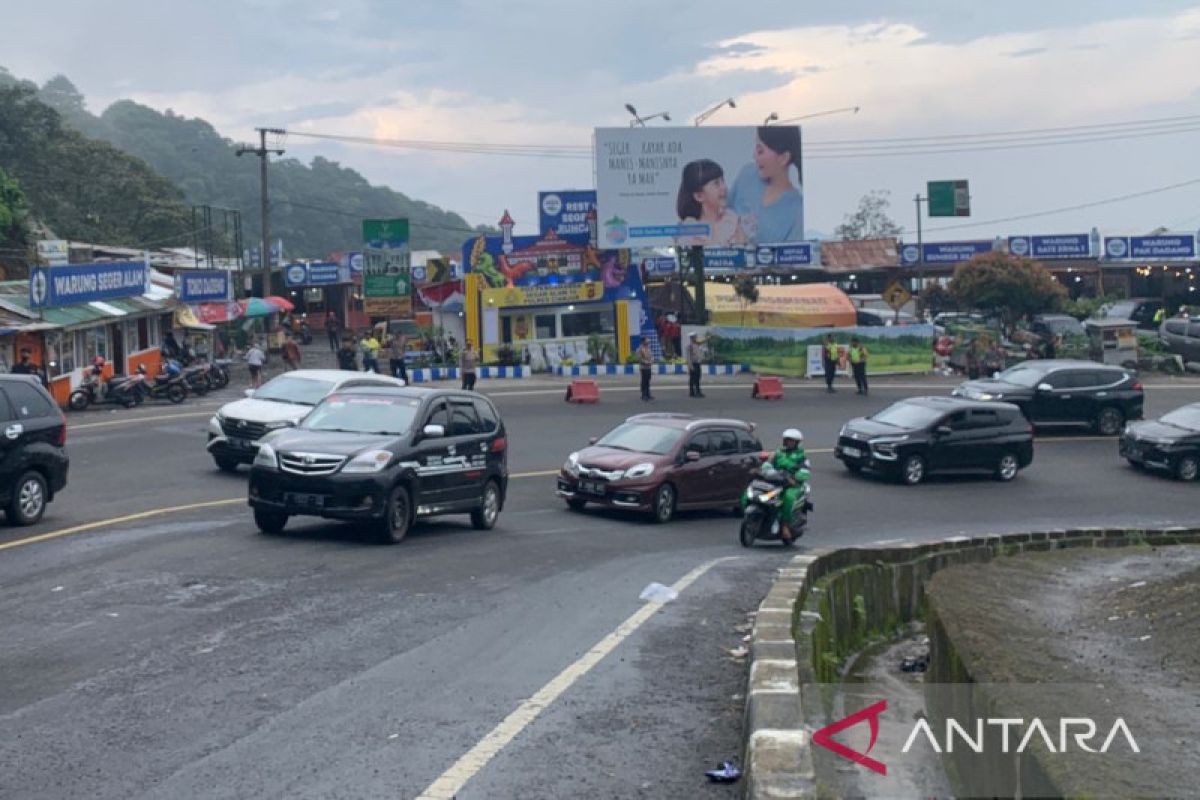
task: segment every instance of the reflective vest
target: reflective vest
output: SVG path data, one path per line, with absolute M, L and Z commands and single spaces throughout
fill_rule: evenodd
M 832 343 L 825 346 L 827 360 L 836 362 L 838 359 L 838 346 L 836 343 Z
M 848 353 L 850 363 L 857 364 L 865 362 L 868 355 L 866 348 L 859 346 L 860 347 L 850 346 Z

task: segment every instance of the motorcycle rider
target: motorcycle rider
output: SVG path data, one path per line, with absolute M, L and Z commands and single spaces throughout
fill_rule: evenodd
M 797 516 L 803 510 L 797 505 L 802 501 L 804 485 L 811 477 L 810 464 L 803 446 L 803 433 L 794 427 L 783 431 L 781 448 L 775 451 L 768 463 L 775 469 L 787 476 L 789 485 L 784 489 L 780 514 L 781 539 L 787 544 L 793 540 L 792 532 Z

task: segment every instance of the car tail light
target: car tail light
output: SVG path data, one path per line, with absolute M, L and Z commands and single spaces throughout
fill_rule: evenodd
M 1133 391 L 1144 391 L 1144 387 L 1141 381 L 1135 381 L 1132 387 Z
M 64 414 L 60 410 L 60 427 L 55 442 L 56 446 L 65 446 L 67 437 L 67 420 Z
M 500 453 L 505 451 L 507 447 L 507 441 L 506 437 L 498 437 L 493 441 L 491 451 L 494 453 Z

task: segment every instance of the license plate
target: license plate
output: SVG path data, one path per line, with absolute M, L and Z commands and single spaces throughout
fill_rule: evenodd
M 860 458 L 864 455 L 862 451 L 855 447 L 843 446 L 842 451 L 844 455 L 855 458 Z
M 231 448 L 245 450 L 253 449 L 255 446 L 252 440 L 233 437 L 227 437 L 228 444 Z
M 581 480 L 579 483 L 579 491 L 586 494 L 602 496 L 605 492 L 605 487 L 604 483 L 597 481 Z
M 324 495 L 307 493 L 285 493 L 284 498 L 286 504 L 290 506 L 309 508 L 322 508 L 324 504 L 325 499 Z

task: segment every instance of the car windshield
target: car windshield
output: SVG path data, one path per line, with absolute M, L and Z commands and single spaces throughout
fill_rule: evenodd
M 625 423 L 611 431 L 597 442 L 597 446 L 661 455 L 669 453 L 673 450 L 682 436 L 683 431 L 677 428 L 641 423 Z
M 419 399 L 403 397 L 377 397 L 332 395 L 317 407 L 303 422 L 300 427 L 307 430 L 375 434 L 402 435 L 411 428 L 420 404 Z
M 1072 318 L 1068 319 L 1046 319 L 1044 322 L 1050 330 L 1056 334 L 1071 334 L 1079 332 L 1083 326 L 1078 321 Z
M 1107 317 L 1119 319 L 1128 319 L 1134 312 L 1136 307 L 1134 303 L 1128 302 L 1120 302 L 1111 306 L 1106 313 Z
M 945 412 L 922 405 L 902 402 L 891 406 L 870 417 L 872 421 L 903 429 L 913 430 L 926 428 L 936 422 Z
M 253 394 L 254 399 L 313 406 L 320 402 L 335 386 L 332 382 L 283 375 L 271 380 Z
M 1171 412 L 1163 416 L 1160 421 L 1165 424 L 1175 427 L 1196 432 L 1200 432 L 1200 407 L 1194 406 L 1188 406 Z
M 998 380 L 1007 383 L 1029 388 L 1035 387 L 1045 378 L 1045 372 L 1042 370 L 1021 366 L 1015 366 L 1000 373 Z

